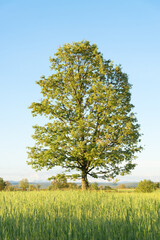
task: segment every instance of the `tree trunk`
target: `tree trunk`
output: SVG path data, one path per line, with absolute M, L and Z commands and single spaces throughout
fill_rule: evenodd
M 87 178 L 87 173 L 83 171 L 82 172 L 82 181 L 81 179 L 82 186 L 82 190 L 87 190 L 89 186 Z

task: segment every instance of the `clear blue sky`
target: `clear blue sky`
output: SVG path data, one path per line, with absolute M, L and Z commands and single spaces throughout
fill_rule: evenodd
M 129 75 L 129 82 L 133 85 L 132 90 L 132 102 L 135 106 L 135 111 L 143 133 L 142 144 L 144 147 L 144 151 L 138 155 L 137 166 L 130 175 L 121 178 L 121 180 L 138 180 L 146 178 L 158 181 L 160 181 L 160 156 L 159 152 L 160 146 L 160 41 L 160 2 L 157 0 L 137 0 L 133 1 L 121 0 L 102 0 L 98 1 L 92 0 L 85 1 L 61 0 L 33 0 L 22 1 L 18 0 L 0 0 L 0 100 L 0 176 L 7 180 L 19 180 L 26 177 L 31 181 L 37 179 L 45 180 L 52 175 L 58 173 L 58 168 L 48 173 L 46 171 L 36 173 L 31 167 L 26 164 L 27 157 L 26 148 L 34 143 L 31 137 L 33 125 L 41 120 L 33 118 L 28 107 L 32 102 L 40 99 L 40 89 L 34 82 L 40 79 L 40 75 L 47 75 L 50 73 L 49 64 L 49 56 L 53 56 L 59 45 L 76 41 L 87 40 L 97 44 L 105 59 L 109 59 L 113 60 L 115 64 L 122 64 L 123 70 Z

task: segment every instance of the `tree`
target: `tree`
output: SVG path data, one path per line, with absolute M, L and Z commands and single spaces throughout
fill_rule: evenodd
M 49 180 L 53 179 L 52 183 L 50 184 L 52 184 L 50 188 L 50 189 L 54 189 L 67 188 L 69 187 L 67 183 L 67 179 L 65 174 L 57 174 L 57 175 L 50 178 L 49 179 Z
M 104 186 L 102 185 L 101 185 L 97 188 L 100 190 L 104 190 Z
M 6 187 L 5 190 L 10 191 L 14 191 L 15 189 L 16 188 L 12 185 L 10 185 Z
M 90 184 L 89 187 L 90 190 L 98 190 L 98 183 L 95 182 L 95 183 Z
M 154 183 L 150 180 L 143 180 L 145 181 L 141 181 L 139 182 L 137 188 L 136 186 L 136 191 L 139 192 L 152 192 L 157 188 L 155 183 Z
M 32 184 L 30 184 L 28 189 L 29 191 L 33 191 L 37 188 Z
M 19 182 L 19 187 L 23 189 L 25 192 L 29 186 L 29 184 L 28 179 L 25 178 L 23 179 Z
M 137 152 L 140 152 L 142 148 L 139 144 L 141 134 L 139 132 L 139 125 L 135 116 L 132 110 L 134 106 L 130 103 L 131 97 L 130 90 L 131 86 L 128 82 L 127 74 L 122 72 L 121 66 L 114 66 L 110 60 L 105 60 L 102 55 L 98 50 L 96 44 L 91 44 L 87 41 L 71 43 L 58 48 L 58 50 L 53 58 L 50 58 L 52 74 L 48 77 L 42 76 L 40 80 L 36 82 L 41 88 L 42 98 L 39 102 L 33 102 L 30 107 L 33 116 L 43 115 L 49 119 L 48 123 L 43 126 L 34 126 L 35 131 L 33 137 L 35 141 L 35 146 L 28 148 L 29 164 L 38 171 L 45 167 L 49 170 L 57 165 L 69 171 L 76 170 L 80 173 L 76 176 L 82 178 L 82 189 L 88 188 L 88 183 L 87 176 L 89 175 L 95 178 L 101 177 L 105 179 L 117 177 L 116 175 L 129 173 L 135 166 L 133 160 Z
M 2 189 L 3 191 L 6 186 L 6 184 L 4 180 L 2 179 L 4 178 L 0 178 L 0 192 Z
M 38 191 L 41 187 L 41 185 L 40 184 L 36 184 L 36 188 Z
M 11 183 L 9 181 L 5 181 L 5 190 L 7 190 L 11 188 Z
M 112 190 L 112 188 L 111 187 L 106 185 L 104 188 L 106 190 Z
M 156 182 L 155 184 L 156 188 L 160 188 L 160 182 Z
M 119 189 L 125 189 L 126 188 L 125 184 L 121 184 L 116 187 Z

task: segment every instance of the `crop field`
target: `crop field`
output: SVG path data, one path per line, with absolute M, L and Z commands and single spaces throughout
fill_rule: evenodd
M 0 240 L 155 240 L 160 240 L 160 193 L 156 192 L 148 194 L 131 192 L 132 193 L 115 193 L 100 191 L 83 192 L 79 191 L 35 191 L 31 192 L 0 192 Z

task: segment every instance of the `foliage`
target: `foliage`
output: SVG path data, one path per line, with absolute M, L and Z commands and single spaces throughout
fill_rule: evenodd
M 119 189 L 125 189 L 126 188 L 125 184 L 121 184 L 116 187 Z
M 111 187 L 106 185 L 105 187 L 104 185 L 104 190 L 112 190 L 112 188 Z
M 155 185 L 156 188 L 160 188 L 160 182 L 156 182 Z
M 28 190 L 31 191 L 36 190 L 36 187 L 32 184 L 30 184 Z
M 90 184 L 89 187 L 90 190 L 98 190 L 98 183 L 95 182 L 95 183 Z
M 26 191 L 29 186 L 29 184 L 28 179 L 25 178 L 23 179 L 19 182 L 19 187 Z
M 66 188 L 71 189 L 77 189 L 80 187 L 77 184 L 73 183 L 68 183 L 67 181 L 67 177 L 64 173 L 62 174 L 57 174 L 57 175 L 50 178 L 49 179 L 49 180 L 54 179 L 51 183 L 51 184 L 48 188 L 49 190 L 64 189 Z
M 24 240 L 22 239 L 31 240 L 31 239 L 38 240 L 50 239 L 63 240 L 92 240 L 90 239 L 101 240 L 156 240 L 160 240 L 160 192 L 145 194 L 136 193 L 132 194 L 128 193 L 107 193 L 104 191 L 87 191 L 83 192 L 79 191 L 48 191 L 6 192 L 2 191 L 0 195 L 0 239 L 5 240 Z
M 68 188 L 68 186 L 67 179 L 65 174 L 57 174 L 57 175 L 50 178 L 49 179 L 49 180 L 54 179 L 51 183 L 51 186 L 49 186 L 49 190 L 59 189 L 64 188 Z
M 78 185 L 74 183 L 68 183 L 68 188 L 71 189 L 79 189 L 79 185 Z
M 14 186 L 11 185 L 7 187 L 4 189 L 7 191 L 15 191 L 16 190 Z
M 131 86 L 128 81 L 127 74 L 122 72 L 121 66 L 114 66 L 110 60 L 105 60 L 99 51 L 96 44 L 91 44 L 87 41 L 83 41 L 70 44 L 66 44 L 58 49 L 53 58 L 50 58 L 52 74 L 48 77 L 42 76 L 40 80 L 36 82 L 41 88 L 42 98 L 40 102 L 33 102 L 30 107 L 32 111 L 33 116 L 43 115 L 49 119 L 47 124 L 43 126 L 34 126 L 35 131 L 33 138 L 35 141 L 35 146 L 28 148 L 29 164 L 37 170 L 42 170 L 45 166 L 48 170 L 56 166 L 60 166 L 69 171 L 75 170 L 79 172 L 77 176 L 82 178 L 82 189 L 88 188 L 88 183 L 87 176 L 89 175 L 95 178 L 99 177 L 105 179 L 114 178 L 119 174 L 123 175 L 129 173 L 136 166 L 133 162 L 136 153 L 141 151 L 142 147 L 139 144 L 141 134 L 139 132 L 139 125 L 133 111 L 133 106 L 130 101 L 132 96 L 130 92 Z
M 5 181 L 5 187 L 8 188 L 6 187 L 11 186 L 11 183 L 9 181 Z
M 56 182 L 63 183 L 67 183 L 67 178 L 65 174 L 64 173 L 62 174 L 58 174 L 55 176 L 51 176 L 53 177 L 48 178 L 48 180 L 52 180 L 53 178 L 53 182 L 52 183 Z
M 3 178 L 0 178 L 0 192 L 2 189 L 3 191 L 6 185 L 5 180 L 4 182 Z
M 156 186 L 152 181 L 148 180 L 144 180 L 139 182 L 137 188 L 136 186 L 136 191 L 139 192 L 153 192 L 156 188 Z
M 100 190 L 104 190 L 104 186 L 102 185 L 101 185 L 97 188 Z
M 41 185 L 40 184 L 36 184 L 36 188 L 38 191 L 41 187 Z

